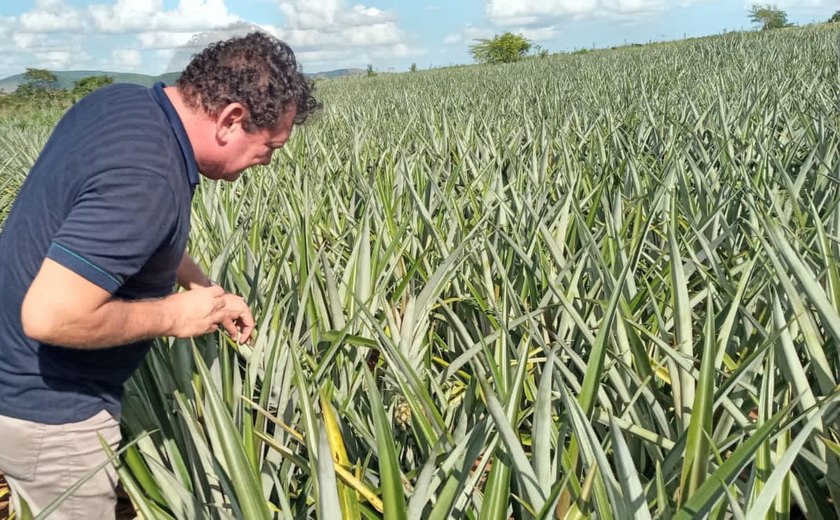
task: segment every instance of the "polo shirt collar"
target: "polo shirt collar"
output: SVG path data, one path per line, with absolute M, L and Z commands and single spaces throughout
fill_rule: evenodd
M 187 168 L 187 174 L 189 181 L 192 186 L 196 186 L 199 182 L 199 173 L 192 146 L 187 136 L 186 131 L 180 118 L 171 102 L 163 90 L 166 85 L 162 82 L 158 82 L 152 88 L 152 94 L 154 98 L 160 106 L 172 128 L 179 143 Z

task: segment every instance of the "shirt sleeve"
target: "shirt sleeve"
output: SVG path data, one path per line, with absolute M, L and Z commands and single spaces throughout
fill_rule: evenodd
M 92 176 L 84 185 L 69 213 L 54 237 L 46 256 L 112 294 L 130 277 L 139 271 L 147 261 L 172 235 L 177 217 L 177 208 L 173 191 L 166 178 L 157 172 L 139 168 L 104 171 Z

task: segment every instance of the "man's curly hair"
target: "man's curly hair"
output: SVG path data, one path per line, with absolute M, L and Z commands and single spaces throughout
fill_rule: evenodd
M 206 113 L 215 116 L 230 103 L 242 103 L 250 112 L 245 126 L 246 132 L 275 127 L 284 113 L 291 107 L 296 107 L 295 124 L 301 124 L 322 105 L 313 97 L 314 83 L 304 76 L 292 50 L 287 44 L 265 33 L 254 32 L 242 37 L 236 37 L 211 44 L 193 58 L 176 82 L 187 104 L 194 109 L 202 108 Z

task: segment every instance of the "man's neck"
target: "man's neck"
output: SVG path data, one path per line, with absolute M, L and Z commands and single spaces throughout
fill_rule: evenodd
M 212 135 L 212 129 L 207 126 L 213 124 L 212 120 L 208 117 L 199 109 L 194 109 L 187 104 L 180 90 L 177 86 L 164 87 L 164 92 L 172 104 L 183 125 L 194 154 L 199 171 L 203 171 L 202 166 L 205 155 L 204 150 L 204 142 L 208 135 Z

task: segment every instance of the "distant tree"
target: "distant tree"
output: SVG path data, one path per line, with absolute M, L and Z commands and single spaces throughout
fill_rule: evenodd
M 540 58 L 544 58 L 548 56 L 549 55 L 549 51 L 541 46 L 537 44 L 533 46 L 533 55 Z
M 840 23 L 840 10 L 837 10 L 831 17 L 828 21 L 828 23 Z
M 415 72 L 417 71 L 417 67 L 416 63 L 412 63 L 409 70 L 411 71 L 409 72 Z
M 367 67 L 367 69 L 366 73 L 367 77 L 372 77 L 376 75 L 376 73 L 374 70 L 372 65 L 370 63 Z
M 86 77 L 75 82 L 71 93 L 74 100 L 78 100 L 82 98 L 95 90 L 113 83 L 113 77 L 105 75 L 104 75 Z
M 775 4 L 761 4 L 753 3 L 750 12 L 750 18 L 752 23 L 761 26 L 761 30 L 767 30 L 776 29 L 788 26 L 787 15 L 784 11 L 779 9 Z
M 57 97 L 65 92 L 58 88 L 58 81 L 56 75 L 46 69 L 27 68 L 23 76 L 24 80 L 16 89 L 13 94 L 18 99 L 24 99 L 33 98 L 44 99 Z
M 58 81 L 56 75 L 45 69 L 27 68 L 23 76 L 25 82 L 20 85 L 25 86 L 27 90 L 45 90 L 56 89 L 58 86 Z
M 521 35 L 505 32 L 504 34 L 498 35 L 491 39 L 478 39 L 476 44 L 470 46 L 469 50 L 475 60 L 482 63 L 508 63 L 517 61 L 525 56 L 532 46 L 531 42 Z

